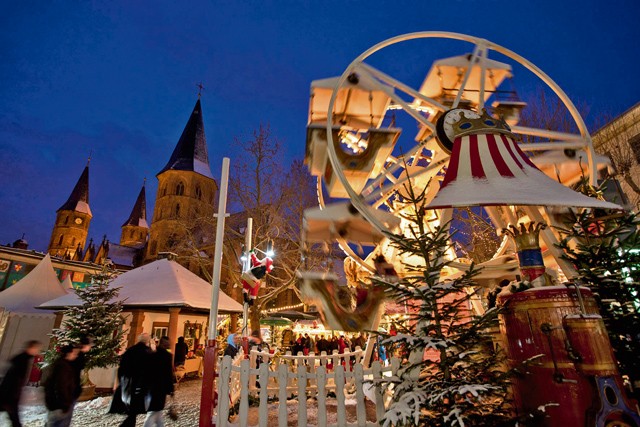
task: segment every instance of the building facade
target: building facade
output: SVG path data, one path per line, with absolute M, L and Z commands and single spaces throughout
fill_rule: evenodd
M 595 149 L 597 152 L 608 156 L 611 160 L 614 171 L 613 176 L 618 181 L 627 200 L 621 200 L 617 202 L 637 211 L 640 207 L 640 103 L 638 103 L 611 121 L 594 133 L 592 137 Z

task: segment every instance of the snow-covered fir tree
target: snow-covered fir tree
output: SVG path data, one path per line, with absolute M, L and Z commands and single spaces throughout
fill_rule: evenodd
M 60 328 L 53 330 L 51 334 L 54 344 L 45 356 L 45 361 L 50 364 L 56 359 L 60 348 L 66 345 L 79 343 L 81 337 L 85 336 L 93 338 L 93 345 L 87 356 L 85 369 L 100 368 L 116 365 L 119 360 L 119 352 L 124 334 L 122 313 L 122 302 L 117 300 L 120 288 L 112 288 L 108 286 L 113 274 L 109 267 L 105 264 L 100 272 L 92 276 L 90 286 L 74 290 L 83 304 L 76 307 L 68 307 L 64 313 L 64 320 Z
M 566 227 L 560 231 L 563 237 L 559 245 L 565 252 L 565 258 L 576 268 L 580 280 L 593 291 L 606 327 L 621 373 L 640 386 L 640 316 L 640 234 L 638 230 L 640 220 L 635 214 L 628 212 L 597 210 L 585 210 L 581 212 L 569 211 L 563 219 Z M 601 196 L 600 190 L 591 187 L 584 178 L 580 188 L 583 193 L 595 197 Z
M 475 292 L 474 278 L 479 270 L 472 268 L 455 279 L 441 279 L 441 273 L 450 263 L 448 253 L 453 249 L 448 229 L 444 224 L 430 231 L 427 227 L 427 217 L 425 193 L 415 194 L 412 188 L 407 187 L 409 209 L 402 215 L 408 222 L 409 235 L 390 235 L 391 243 L 412 262 L 404 266 L 406 274 L 396 283 L 387 283 L 374 278 L 374 282 L 387 287 L 388 298 L 408 307 L 408 319 L 397 327 L 397 334 L 382 341 L 406 356 L 397 375 L 390 382 L 394 385 L 392 401 L 384 417 L 383 426 L 497 426 L 514 424 L 508 398 L 508 377 L 503 358 L 494 348 L 490 330 L 496 326 L 498 309 L 490 309 L 481 314 L 474 313 L 471 307 L 471 299 Z

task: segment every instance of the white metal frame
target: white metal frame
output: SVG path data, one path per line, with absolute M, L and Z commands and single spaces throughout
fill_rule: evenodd
M 367 205 L 371 204 L 378 208 L 406 179 L 399 179 L 375 191 L 372 190 L 402 166 L 397 159 L 388 172 L 383 174 L 365 187 L 361 194 L 357 194 L 350 185 L 338 159 L 332 133 L 333 111 L 338 91 L 345 83 L 350 74 L 356 72 L 361 80 L 368 84 L 377 86 L 408 114 L 421 124 L 433 130 L 434 125 L 395 92 L 394 87 L 422 101 L 435 110 L 443 111 L 447 108 L 437 101 L 423 95 L 411 87 L 364 63 L 365 59 L 377 52 L 392 45 L 410 40 L 436 38 L 450 39 L 468 42 L 474 45 L 470 63 L 474 64 L 477 59 L 481 69 L 481 76 L 485 76 L 487 55 L 490 50 L 499 53 L 519 63 L 540 79 L 555 93 L 566 107 L 576 124 L 580 134 L 575 134 L 517 126 L 512 127 L 513 133 L 548 138 L 550 142 L 519 145 L 525 151 L 545 150 L 584 149 L 587 153 L 589 178 L 592 185 L 597 183 L 597 171 L 592 140 L 585 123 L 571 100 L 561 88 L 543 71 L 525 58 L 510 50 L 487 40 L 463 34 L 450 32 L 415 32 L 394 37 L 381 42 L 368 49 L 351 62 L 337 81 L 330 99 L 327 115 L 327 142 L 328 156 L 333 170 L 344 187 L 352 202 L 362 215 L 380 231 L 388 231 L 385 226 L 368 212 Z M 446 163 L 449 155 L 437 150 L 436 157 L 426 169 L 419 173 L 437 173 Z M 373 267 L 364 262 L 343 240 L 339 240 L 340 246 L 364 268 L 373 271 Z M 452 107 L 457 108 L 473 67 L 468 67 Z M 484 106 L 485 79 L 480 78 L 480 109 Z M 424 145 L 418 144 L 408 152 L 412 156 L 419 155 Z M 324 206 L 320 177 L 318 190 L 320 206 Z M 465 268 L 464 264 L 455 263 L 458 268 Z M 565 272 L 570 277 L 571 272 Z

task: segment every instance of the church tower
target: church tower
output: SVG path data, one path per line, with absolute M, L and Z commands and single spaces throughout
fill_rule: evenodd
M 89 205 L 89 165 L 88 162 L 68 199 L 58 210 L 50 241 L 48 248 L 48 253 L 54 256 L 64 257 L 70 259 L 82 259 L 82 253 L 84 249 L 92 214 Z
M 158 186 L 145 262 L 156 260 L 160 252 L 182 252 L 181 247 L 194 245 L 199 246 L 203 242 L 185 242 L 185 231 L 197 223 L 197 218 L 211 218 L 213 214 L 213 203 L 217 188 L 210 169 L 200 99 L 198 98 L 190 117 L 174 150 L 166 166 L 157 174 Z M 192 271 L 199 273 L 198 266 L 187 261 L 182 263 Z
M 124 246 L 141 248 L 146 244 L 149 231 L 149 227 L 147 223 L 146 210 L 146 196 L 145 185 L 143 184 L 130 215 L 126 222 L 122 226 L 122 231 L 120 241 L 120 245 Z

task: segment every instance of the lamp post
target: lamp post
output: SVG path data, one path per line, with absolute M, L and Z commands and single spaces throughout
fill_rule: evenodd
M 203 374 L 200 409 L 199 427 L 210 427 L 216 424 L 212 419 L 213 414 L 213 410 L 217 405 L 217 394 L 215 391 L 215 385 L 217 354 L 217 347 L 216 343 L 218 307 L 222 258 L 223 241 L 226 212 L 227 193 L 228 189 L 229 158 L 224 157 L 223 161 L 221 175 L 215 246 L 214 251 L 212 283 L 212 293 L 209 320 L 207 345 L 205 351 L 203 367 Z
M 250 216 L 247 220 L 247 226 L 245 232 L 245 247 L 243 271 L 248 271 L 251 267 L 250 249 L 252 244 L 252 230 L 253 220 Z M 243 349 L 245 356 L 245 358 L 249 358 L 248 331 L 248 316 L 249 304 L 244 300 L 243 307 L 243 318 L 242 341 Z

